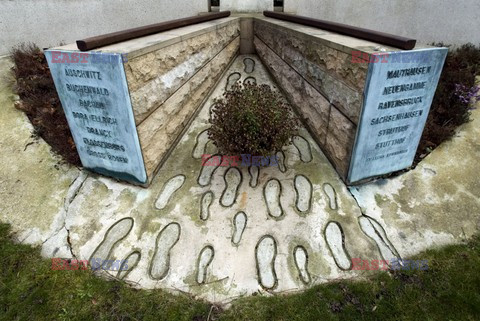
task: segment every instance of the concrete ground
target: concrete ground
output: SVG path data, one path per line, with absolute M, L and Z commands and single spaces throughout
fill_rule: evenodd
M 281 160 L 279 166 L 261 167 L 228 167 L 202 166 L 201 154 L 215 154 L 215 149 L 206 135 L 209 113 L 215 97 L 221 96 L 226 86 L 237 80 L 275 85 L 256 56 L 239 56 L 226 73 L 148 189 L 129 185 L 60 163 L 60 159 L 50 153 L 48 144 L 32 137 L 32 126 L 22 112 L 15 110 L 9 70 L 11 62 L 5 59 L 0 60 L 0 161 L 0 220 L 11 224 L 18 241 L 41 246 L 44 257 L 75 258 L 85 260 L 128 260 L 128 271 L 106 272 L 142 288 L 161 288 L 176 292 L 187 292 L 214 302 L 228 302 L 235 298 L 260 292 L 266 295 L 299 291 L 317 284 L 340 278 L 360 278 L 371 272 L 352 271 L 351 259 L 377 260 L 407 257 L 427 248 L 464 241 L 480 230 L 480 184 L 478 179 L 480 150 L 480 110 L 473 110 L 473 121 L 461 127 L 458 135 L 435 150 L 416 169 L 397 177 L 348 189 L 305 129 L 301 129 L 295 139 L 278 154 Z

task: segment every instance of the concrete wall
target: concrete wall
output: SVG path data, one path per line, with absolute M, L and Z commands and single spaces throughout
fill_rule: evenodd
M 62 42 L 67 44 L 83 38 L 140 26 L 194 15 L 208 10 L 208 0 L 176 0 L 172 1 L 158 0 L 140 0 L 136 1 L 120 0 L 85 0 L 81 1 L 67 0 L 0 0 L 0 56 L 8 53 L 11 47 L 22 42 L 34 42 L 41 48 L 55 46 Z
M 294 13 L 305 16 L 348 24 L 414 38 L 423 43 L 427 43 L 443 41 L 444 43 L 458 45 L 470 42 L 478 45 L 480 41 L 478 15 L 480 11 L 480 0 L 460 0 L 456 1 L 448 0 L 367 0 L 362 1 L 342 0 L 285 0 L 284 7 L 285 12 Z
M 261 12 L 265 10 L 273 10 L 273 0 L 220 0 L 220 11 L 244 12 Z

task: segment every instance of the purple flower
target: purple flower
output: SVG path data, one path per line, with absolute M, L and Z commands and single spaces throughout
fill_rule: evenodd
M 459 98 L 460 102 L 469 105 L 472 101 L 476 102 L 480 101 L 480 86 L 475 86 L 468 88 L 465 85 L 461 84 L 455 84 L 455 95 Z

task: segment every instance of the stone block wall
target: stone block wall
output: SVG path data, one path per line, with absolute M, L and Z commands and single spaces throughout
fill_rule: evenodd
M 259 18 L 254 21 L 254 43 L 258 54 L 280 84 L 294 105 L 321 147 L 341 176 L 345 179 L 348 173 L 350 160 L 363 100 L 363 94 L 368 68 L 367 64 L 352 63 L 352 51 L 357 49 L 334 44 L 318 37 L 332 35 L 328 32 L 321 30 L 266 18 Z
M 273 0 L 220 0 L 220 11 L 244 12 L 249 12 L 256 13 L 261 12 L 265 10 L 273 10 Z
M 218 25 L 212 29 L 171 45 L 145 53 L 128 60 L 124 65 L 137 129 L 148 177 L 152 177 L 165 158 L 168 152 L 191 119 L 197 109 L 213 87 L 225 69 L 238 52 L 240 47 L 240 24 L 238 19 L 229 19 L 228 23 Z

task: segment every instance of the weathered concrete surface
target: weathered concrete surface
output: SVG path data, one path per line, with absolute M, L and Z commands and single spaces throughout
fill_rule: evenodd
M 242 82 L 249 77 L 254 77 L 257 83 L 273 84 L 258 58 L 251 56 L 255 63 L 254 71 L 247 73 L 244 62 L 245 56 L 240 56 L 224 76 L 186 133 L 160 170 L 148 190 L 115 182 L 109 179 L 89 177 L 85 182 L 81 191 L 72 203 L 66 223 L 74 253 L 80 258 L 88 259 L 103 240 L 108 230 L 124 217 L 134 218 L 133 230 L 112 249 L 112 257 L 122 259 L 135 250 L 142 252 L 138 266 L 125 278 L 147 288 L 159 287 L 190 292 L 213 301 L 222 301 L 256 292 L 300 290 L 319 282 L 340 277 L 350 277 L 353 272 L 343 270 L 337 266 L 325 238 L 324 230 L 328 222 L 335 221 L 341 225 L 345 238 L 346 257 L 365 257 L 380 258 L 374 242 L 364 236 L 357 222 L 361 212 L 339 177 L 308 133 L 302 128 L 301 135 L 306 138 L 307 150 L 313 157 L 309 163 L 303 162 L 296 147 L 292 144 L 284 148 L 287 170 L 283 174 L 278 167 L 261 168 L 255 188 L 251 187 L 248 167 L 239 167 L 240 176 L 231 174 L 238 170 L 218 166 L 211 179 L 201 184 L 197 181 L 202 168 L 201 159 L 192 157 L 200 142 L 196 139 L 209 127 L 208 118 L 214 98 L 221 96 L 232 72 L 240 72 Z M 273 177 L 281 183 L 281 196 L 275 200 L 282 209 L 281 217 L 269 217 L 264 194 L 265 185 Z M 257 271 L 255 251 L 257 244 L 267 234 L 275 239 L 276 255 L 273 264 L 268 253 L 259 253 L 263 266 L 274 269 L 274 274 L 270 271 Z M 302 174 L 312 183 L 312 197 L 309 201 L 310 207 L 301 206 L 302 213 L 296 209 L 296 195 L 309 195 L 309 191 L 297 194 L 294 182 L 296 176 Z M 305 285 L 295 264 L 294 248 L 302 246 L 308 254 L 308 271 L 312 281 Z M 186 176 L 183 185 L 169 197 L 169 201 L 165 207 L 163 191 L 170 190 L 171 179 L 181 174 Z M 326 182 L 334 188 L 333 198 L 338 207 L 331 210 L 329 198 L 322 188 Z M 205 193 L 212 193 L 214 200 L 207 206 L 201 204 Z M 329 241 L 341 254 L 343 250 L 341 239 Z M 242 227 L 237 215 L 240 211 L 246 214 L 246 225 Z M 172 224 L 179 224 L 178 238 Z M 260 282 L 260 275 L 267 275 L 269 280 Z M 202 214 L 202 208 L 208 207 L 208 215 Z M 155 206 L 160 197 L 162 207 Z M 209 257 L 202 259 L 201 253 L 207 253 Z M 212 252 L 208 246 L 213 249 L 213 260 L 209 263 Z
M 255 49 L 253 45 L 253 39 L 254 35 L 253 30 L 253 22 L 254 18 L 250 17 L 242 17 L 240 20 L 240 35 L 241 41 L 240 50 L 240 54 L 253 54 L 255 53 Z
M 11 47 L 26 42 L 36 43 L 40 48 L 50 47 L 62 43 L 70 43 L 76 40 L 99 35 L 185 17 L 197 15 L 198 13 L 207 11 L 208 5 L 207 1 L 199 1 L 181 0 L 173 1 L 141 0 L 134 4 L 127 2 L 120 2 L 116 0 L 106 0 L 102 1 L 92 0 L 81 1 L 48 0 L 38 1 L 20 0 L 18 1 L 0 1 L 1 22 L 0 27 L 0 55 L 8 54 Z M 41 19 L 31 19 L 27 17 L 41 17 Z M 56 26 L 64 26 L 52 28 L 53 20 Z M 104 17 L 116 17 L 109 19 Z
M 195 113 L 211 91 L 222 74 L 238 52 L 240 47 L 240 24 L 241 18 L 237 16 L 224 18 L 179 28 L 102 47 L 95 50 L 101 53 L 113 53 L 122 56 L 126 79 L 137 131 L 138 138 L 140 143 L 141 155 L 136 155 L 136 159 L 140 158 L 144 163 L 147 177 L 146 186 L 150 183 L 156 171 L 165 160 L 166 155 L 171 151 Z M 76 44 L 69 44 L 53 49 L 61 51 L 78 51 Z M 109 172 L 118 172 L 117 167 L 110 165 L 99 164 L 91 168 L 105 169 Z
M 42 140 L 34 140 L 33 135 L 33 127 L 24 113 L 14 108 L 14 96 L 11 90 L 13 80 L 10 71 L 12 64 L 8 58 L 1 58 L 0 64 L 0 165 L 0 221 L 10 223 L 18 240 L 29 244 L 42 245 L 43 255 L 59 255 L 68 257 L 70 253 L 66 239 L 67 233 L 64 227 L 64 218 L 72 196 L 77 187 L 76 180 L 81 175 L 78 169 L 60 163 L 60 158 L 54 156 L 50 151 L 50 147 Z
M 431 247 L 460 242 L 472 236 L 480 231 L 480 182 L 479 178 L 480 166 L 478 161 L 480 157 L 480 103 L 472 113 L 472 121 L 462 126 L 454 138 L 442 144 L 423 160 L 415 169 L 400 176 L 386 180 L 380 180 L 363 186 L 350 188 L 365 214 L 375 219 L 383 225 L 393 244 L 403 256 L 409 256 Z

